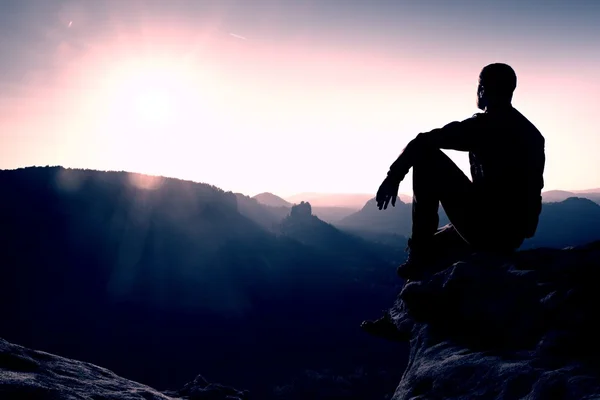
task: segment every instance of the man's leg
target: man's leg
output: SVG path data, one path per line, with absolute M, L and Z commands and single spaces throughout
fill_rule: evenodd
M 452 260 L 465 254 L 470 251 L 470 245 L 461 234 L 464 227 L 470 230 L 476 219 L 473 185 L 466 175 L 440 149 L 430 152 L 420 159 L 418 163 L 413 166 L 413 229 L 412 236 L 409 242 L 409 256 L 406 262 L 398 267 L 397 274 L 406 279 L 420 279 L 424 274 L 428 274 L 437 268 L 437 263 Z M 438 212 L 440 201 L 452 224 L 438 230 L 439 219 Z
M 406 279 L 418 279 L 425 275 L 437 272 L 439 266 L 433 261 L 443 259 L 451 263 L 470 251 L 471 247 L 459 232 L 461 228 L 471 232 L 477 218 L 477 214 L 473 206 L 476 205 L 472 183 L 456 164 L 440 150 L 434 150 L 422 157 L 413 167 L 413 232 L 408 244 L 411 252 L 408 261 L 397 268 L 398 275 Z M 360 328 L 373 335 L 396 341 L 407 340 L 407 332 L 400 332 L 388 314 L 374 321 L 364 321 Z M 438 212 L 440 201 L 452 224 L 446 225 L 438 230 L 439 218 Z
M 415 245 L 423 244 L 427 245 L 432 240 L 438 229 L 439 219 L 438 212 L 440 201 L 452 224 L 457 227 L 464 225 L 465 215 L 472 204 L 473 190 L 472 183 L 453 161 L 440 150 L 435 149 L 429 152 L 413 166 L 413 187 L 412 232 L 411 242 Z

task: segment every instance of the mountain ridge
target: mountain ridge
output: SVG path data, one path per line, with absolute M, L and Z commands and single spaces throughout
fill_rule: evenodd
M 561 247 L 577 245 L 600 239 L 600 205 L 590 199 L 576 196 L 557 202 L 543 203 L 538 227 L 534 237 L 523 242 L 522 249 L 540 246 Z M 412 205 L 397 201 L 396 206 L 390 207 L 386 210 L 379 210 L 376 206 L 375 199 L 371 199 L 362 209 L 334 224 L 341 229 L 350 232 L 366 232 L 382 234 L 391 234 L 410 237 L 412 229 Z M 441 205 L 439 210 L 440 220 L 439 225 L 442 226 L 450 222 Z M 492 219 L 489 224 L 494 224 Z
M 314 215 L 325 221 L 330 223 L 337 222 L 356 211 L 354 208 L 343 207 L 339 206 L 319 206 L 311 208 Z M 280 223 L 289 213 L 289 209 L 286 214 L 286 212 L 281 211 L 281 208 L 291 209 L 295 205 L 287 201 L 280 197 L 268 192 L 267 192 L 251 197 L 264 206 L 278 208 L 280 211 L 274 211 L 278 218 Z
M 178 387 L 199 370 L 210 370 L 214 379 L 250 389 L 259 398 L 272 399 L 274 388 L 310 370 L 342 370 L 360 366 L 394 371 L 402 367 L 391 361 L 385 366 L 375 362 L 385 353 L 382 345 L 367 346 L 368 340 L 358 328 L 357 316 L 374 314 L 398 290 L 391 260 L 378 248 L 352 240 L 355 258 L 342 258 L 343 248 L 336 250 L 302 243 L 276 226 L 268 228 L 245 214 L 240 199 L 268 213 L 256 200 L 203 184 L 126 173 L 39 167 L 14 171 L 0 171 L 0 226 L 0 238 L 4 242 L 0 286 L 0 336 L 15 343 L 106 367 L 124 377 L 159 388 Z M 342 242 L 350 239 L 332 227 L 314 232 Z M 307 332 L 296 327 L 318 324 L 321 329 Z M 369 381 L 371 375 L 366 374 L 360 378 Z
M 293 203 L 298 203 L 302 201 L 308 201 L 315 207 L 340 207 L 358 210 L 362 208 L 370 200 L 375 197 L 375 194 L 359 193 L 330 193 L 306 192 L 286 197 L 286 200 Z M 412 196 L 404 194 L 400 194 L 399 197 L 406 203 L 412 202 Z
M 293 204 L 278 196 L 272 193 L 268 192 L 264 192 L 251 197 L 257 200 L 261 204 L 273 207 L 284 207 L 291 208 Z
M 576 191 L 554 190 L 542 192 L 542 197 L 544 202 L 548 203 L 553 202 L 560 202 L 565 200 L 571 197 L 575 197 L 588 199 L 596 203 L 600 204 L 600 191 L 596 191 L 596 189 L 592 189 L 590 190 Z

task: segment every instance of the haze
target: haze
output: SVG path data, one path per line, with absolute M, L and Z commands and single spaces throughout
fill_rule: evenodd
M 513 103 L 545 134 L 547 146 L 546 189 L 586 189 L 600 186 L 600 141 L 596 119 L 600 69 L 600 1 L 412 1 L 286 0 L 143 1 L 3 0 L 0 7 L 0 168 L 9 169 L 33 165 L 54 165 L 105 170 L 124 170 L 196 180 L 250 195 L 265 191 L 286 195 L 301 192 L 374 193 L 392 161 L 414 135 L 475 114 L 475 95 L 478 72 L 487 63 L 504 62 L 514 66 L 519 80 Z M 466 171 L 467 155 L 451 154 Z M 410 177 L 401 185 L 401 192 L 410 192 Z

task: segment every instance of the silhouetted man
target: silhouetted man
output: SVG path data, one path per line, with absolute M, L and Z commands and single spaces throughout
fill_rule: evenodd
M 376 200 L 379 209 L 386 209 L 390 202 L 395 205 L 400 182 L 413 167 L 413 219 L 412 236 L 409 241 L 409 258 L 398 270 L 399 275 L 409 279 L 428 263 L 451 252 L 475 250 L 507 252 L 517 249 L 525 239 L 534 235 L 541 209 L 541 194 L 545 161 L 544 138 L 532 123 L 511 105 L 511 101 L 517 82 L 516 74 L 510 66 L 498 63 L 486 66 L 480 73 L 477 94 L 477 105 L 483 112 L 461 122 L 453 122 L 439 129 L 420 134 L 409 143 L 391 167 L 377 194 Z M 449 149 L 469 152 L 472 181 L 439 149 Z M 451 223 L 438 231 L 438 208 L 440 201 Z
M 409 240 L 409 256 L 406 262 L 398 267 L 398 274 L 405 279 L 418 278 L 441 261 L 446 264 L 467 253 L 475 251 L 510 252 L 518 248 L 525 239 L 534 235 L 541 209 L 541 194 L 545 161 L 544 138 L 532 123 L 511 105 L 511 101 L 517 82 L 516 74 L 510 66 L 498 63 L 485 66 L 480 74 L 477 92 L 477 105 L 483 112 L 461 122 L 453 122 L 439 129 L 420 134 L 410 142 L 392 165 L 376 196 L 378 209 L 386 209 L 390 202 L 394 207 L 398 194 L 399 184 L 413 167 L 412 236 Z M 471 180 L 439 149 L 449 149 L 469 152 Z M 438 204 L 441 203 L 451 223 L 438 230 Z M 378 327 L 368 322 L 363 324 L 363 328 L 373 331 Z

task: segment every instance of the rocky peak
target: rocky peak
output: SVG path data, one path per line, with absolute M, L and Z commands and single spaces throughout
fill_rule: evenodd
M 410 360 L 393 399 L 529 399 L 583 399 L 600 398 L 600 326 L 597 322 L 599 301 L 597 290 L 600 273 L 600 241 L 586 246 L 561 250 L 541 249 L 519 252 L 509 257 L 476 254 L 422 281 L 407 283 L 398 298 L 391 314 L 398 328 L 410 337 Z
M 310 203 L 302 201 L 300 204 L 295 204 L 297 205 L 292 206 L 291 210 L 290 215 L 293 219 L 295 217 L 298 218 L 306 218 L 312 216 L 312 208 L 310 204 Z

